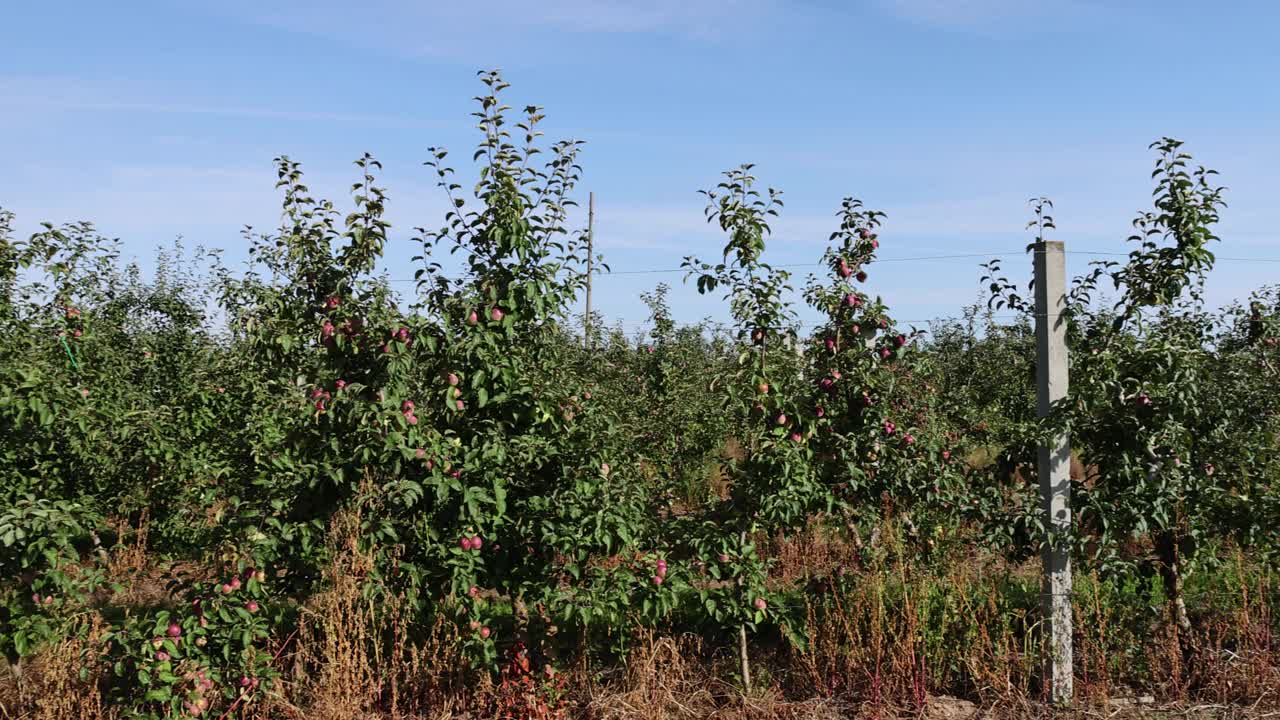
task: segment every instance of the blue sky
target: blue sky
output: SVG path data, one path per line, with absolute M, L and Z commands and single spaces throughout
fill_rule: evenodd
M 355 159 L 367 150 L 383 161 L 395 235 L 387 262 L 393 277 L 409 276 L 413 226 L 438 226 L 445 203 L 424 166 L 427 146 L 444 145 L 464 164 L 477 137 L 470 118 L 478 68 L 500 67 L 511 84 L 509 104 L 545 106 L 547 136 L 584 139 L 582 196 L 597 193 L 597 242 L 615 271 L 676 267 L 685 254 L 716 258 L 722 239 L 704 221 L 698 189 L 713 186 L 722 170 L 753 161 L 762 182 L 784 190 L 787 203 L 767 257 L 777 263 L 814 263 L 820 256 L 842 196 L 855 195 L 889 215 L 882 237 L 882 258 L 1020 251 L 1028 240 L 1026 199 L 1043 194 L 1055 199 L 1058 232 L 1070 250 L 1122 251 L 1133 214 L 1150 204 L 1151 140 L 1176 136 L 1229 187 L 1219 255 L 1280 259 L 1280 93 L 1279 4 L 1261 1 L 1035 0 L 624 0 L 460 3 L 222 0 L 218 2 L 26 3 L 7 9 L 0 35 L 0 205 L 16 211 L 24 233 L 41 221 L 91 220 L 145 263 L 155 247 L 180 234 L 190 243 L 224 248 L 229 262 L 244 259 L 241 226 L 274 227 L 279 216 L 271 159 L 282 152 L 302 161 L 313 189 L 344 205 Z M 979 258 L 884 264 L 873 269 L 870 284 L 906 321 L 953 315 L 979 296 Z M 598 281 L 598 309 L 633 330 L 646 315 L 638 294 L 661 280 L 672 284 L 677 320 L 727 316 L 719 298 L 701 298 L 675 273 L 606 276 Z M 1210 299 L 1219 303 L 1280 279 L 1280 263 L 1222 261 L 1210 284 Z M 1083 272 L 1087 257 L 1072 255 L 1070 271 Z M 1006 263 L 1020 271 L 1029 261 L 1010 256 Z M 796 268 L 798 288 L 809 269 Z

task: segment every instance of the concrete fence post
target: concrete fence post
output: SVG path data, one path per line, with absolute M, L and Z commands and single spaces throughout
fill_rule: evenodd
M 586 296 L 585 303 L 584 324 L 585 345 L 589 348 L 594 348 L 594 340 L 592 322 L 592 301 L 594 258 L 594 192 L 590 192 L 588 203 L 587 256 L 586 285 L 585 292 Z
M 1070 555 L 1071 514 L 1070 507 L 1070 439 L 1064 434 L 1039 448 L 1038 464 L 1043 520 L 1051 534 L 1043 552 L 1044 578 L 1042 588 L 1042 608 L 1044 623 L 1044 636 L 1049 654 L 1047 672 L 1049 676 L 1052 702 L 1058 705 L 1070 705 L 1073 697 L 1072 586 Z M 1038 415 L 1042 417 L 1049 415 L 1053 403 L 1068 395 L 1068 353 L 1066 344 L 1065 295 L 1065 259 L 1063 242 L 1043 241 L 1034 246 L 1035 300 L 1037 352 L 1037 385 Z

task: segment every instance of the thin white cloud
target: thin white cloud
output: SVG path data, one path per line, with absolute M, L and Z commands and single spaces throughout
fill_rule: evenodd
M 635 33 L 657 33 L 677 35 L 698 35 L 715 34 L 716 28 L 731 24 L 733 19 L 761 12 L 771 4 L 763 0 L 545 0 L 532 11 L 528 3 L 511 0 L 496 0 L 483 8 L 463 3 L 445 4 L 446 10 L 442 15 L 466 22 L 497 16 L 514 20 L 514 24 L 528 24 L 572 32 Z M 404 4 L 393 0 L 388 4 L 393 7 Z
M 548 42 L 550 35 L 561 34 L 630 34 L 643 33 L 704 40 L 729 35 L 764 18 L 778 0 L 544 0 L 538 3 L 498 0 L 483 3 L 449 2 L 415 2 L 411 0 L 374 0 L 361 4 L 328 0 L 305 2 L 295 0 L 273 3 L 269 6 L 246 0 L 228 0 L 209 9 L 250 23 L 318 36 L 347 45 L 400 55 L 448 57 L 469 61 L 491 61 L 498 54 L 521 48 L 537 48 L 540 55 L 555 49 L 572 49 L 572 45 Z
M 76 177 L 77 183 L 63 186 L 59 193 L 17 191 L 5 198 L 4 206 L 17 214 L 19 234 L 34 231 L 39 222 L 64 223 L 88 219 L 105 235 L 122 238 L 132 251 L 145 256 L 154 245 L 182 234 L 193 243 L 243 249 L 239 233 L 246 224 L 258 231 L 271 232 L 279 225 L 281 192 L 275 188 L 276 174 L 266 162 L 260 167 L 189 167 L 178 165 L 121 166 L 92 170 L 59 167 L 19 168 L 34 188 L 50 188 L 59 178 Z M 382 176 L 379 182 L 390 190 L 386 219 L 392 223 L 393 237 L 410 237 L 414 227 L 438 225 L 447 203 L 431 186 L 408 177 Z M 355 175 L 336 168 L 308 171 L 305 179 L 314 197 L 330 199 L 341 212 L 351 207 L 350 184 Z
M 989 30 L 1008 25 L 1078 14 L 1087 8 L 1078 0 L 878 0 L 879 4 L 888 12 L 911 21 L 927 25 L 952 29 Z
M 247 105 L 225 105 L 179 97 L 167 97 L 163 88 L 146 88 L 127 83 L 107 83 L 60 76 L 0 76 L 0 115 L 9 112 L 26 116 L 42 112 L 77 112 L 81 111 L 156 114 L 202 115 L 250 119 L 298 121 L 349 124 L 364 127 L 425 127 L 434 125 L 419 118 L 398 115 L 339 112 L 322 109 L 287 110 Z
M 676 205 L 611 205 L 598 200 L 596 212 L 596 238 L 598 247 L 603 250 L 664 250 L 667 266 L 692 253 L 707 261 L 718 261 L 723 249 L 726 234 L 716 224 L 707 222 L 701 197 L 691 196 L 689 203 Z M 771 232 L 769 243 L 771 248 L 803 247 L 806 253 L 825 243 L 831 231 L 838 227 L 838 220 L 833 215 L 810 215 L 786 212 L 785 208 L 779 217 L 770 219 Z M 570 217 L 570 227 L 585 227 L 586 211 L 581 208 Z

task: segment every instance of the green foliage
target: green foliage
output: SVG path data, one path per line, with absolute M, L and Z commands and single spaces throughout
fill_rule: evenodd
M 1222 190 L 1209 184 L 1211 169 L 1187 170 L 1191 156 L 1180 151 L 1182 143 L 1167 138 L 1151 146 L 1157 148 L 1155 210 L 1141 213 L 1133 224 L 1140 231 L 1129 239 L 1138 245 L 1125 264 L 1097 263 L 1090 273 L 1076 280 L 1068 295 L 1068 341 L 1072 359 L 1070 391 L 1045 421 L 1024 435 L 1031 442 L 1047 433 L 1067 431 L 1088 472 L 1072 483 L 1077 552 L 1088 563 L 1108 572 L 1159 574 L 1184 632 L 1190 630 L 1182 589 L 1186 576 L 1214 556 L 1204 551 L 1227 541 L 1270 550 L 1265 528 L 1275 528 L 1275 463 L 1280 412 L 1273 397 L 1257 394 L 1258 383 L 1273 373 L 1274 344 L 1267 345 L 1262 303 L 1256 301 L 1246 322 L 1239 307 L 1212 314 L 1204 306 L 1202 287 L 1215 258 L 1206 246 L 1214 240 Z M 1028 307 L 994 264 L 988 266 L 994 302 L 1027 312 Z M 1091 304 L 1099 280 L 1109 277 L 1121 296 L 1112 309 Z M 1035 525 L 1029 502 L 1022 524 Z M 1134 544 L 1150 546 L 1147 552 L 1133 553 Z M 1046 205 L 1037 203 L 1037 217 Z
M 450 206 L 437 229 L 417 229 L 416 295 L 403 301 L 377 273 L 391 238 L 378 160 L 359 157 L 349 211 L 312 195 L 297 161 L 276 159 L 283 223 L 267 234 L 246 228 L 250 271 L 233 275 L 212 252 L 165 249 L 148 280 L 88 223 L 43 227 L 24 242 L 13 240 L 13 215 L 0 212 L 0 596 L 0 650 L 13 659 L 105 626 L 111 700 L 146 718 L 244 706 L 276 688 L 279 655 L 312 597 L 328 589 L 341 527 L 370 566 L 353 579 L 372 605 L 393 594 L 416 632 L 442 618 L 453 625 L 472 668 L 492 671 L 515 644 L 548 659 L 577 651 L 617 658 L 646 630 L 694 630 L 721 641 L 734 629 L 808 645 L 798 608 L 813 595 L 825 610 L 858 589 L 855 570 L 910 559 L 924 567 L 976 545 L 1020 563 L 1042 543 L 1030 459 L 1045 434 L 1069 430 L 1086 473 L 1074 483 L 1078 562 L 1127 605 L 1193 596 L 1206 568 L 1240 547 L 1275 556 L 1274 529 L 1280 522 L 1277 381 L 1280 370 L 1280 290 L 1262 289 L 1244 306 L 1208 312 L 1201 296 L 1222 195 L 1172 139 L 1159 142 L 1155 210 L 1137 218 L 1136 248 L 1125 265 L 1100 264 L 1073 285 L 1069 298 L 1072 392 L 1046 422 L 1035 418 L 1033 337 L 1028 296 L 988 264 L 993 304 L 1022 314 L 1008 325 L 976 307 L 928 332 L 898 326 L 883 300 L 866 291 L 885 215 L 847 197 L 822 259 L 828 275 L 807 281 L 803 298 L 825 318 L 806 338 L 786 300 L 792 276 L 763 259 L 782 193 L 760 189 L 746 164 L 705 193 L 707 218 L 728 236 L 720 263 L 684 262 L 700 293 L 724 292 L 733 327 L 675 325 L 665 284 L 646 294 L 651 326 L 637 338 L 595 332 L 587 343 L 570 328 L 571 308 L 586 281 L 586 238 L 566 226 L 580 172 L 578 141 L 542 142 L 542 109 L 529 105 L 514 122 L 500 75 L 482 72 L 474 182 L 464 188 L 440 147 L 427 160 Z M 795 578 L 776 548 L 812 524 L 852 548 L 834 577 Z M 168 581 L 162 599 L 131 600 L 112 568 L 145 528 L 151 555 L 145 572 Z M 979 602 L 934 590 L 912 608 L 924 627 L 942 627 Z M 1028 636 L 1033 592 L 1011 580 L 999 612 L 1004 632 Z M 1037 240 L 1054 225 L 1047 199 L 1033 200 Z M 974 638 L 942 629 L 922 641 L 937 649 Z M 908 603 L 906 579 L 887 585 L 884 606 Z M 1095 296 L 1108 279 L 1121 297 L 1106 306 Z M 447 271 L 442 255 L 458 257 L 461 270 Z

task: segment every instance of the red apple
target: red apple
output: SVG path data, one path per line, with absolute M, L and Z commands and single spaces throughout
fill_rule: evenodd
M 458 376 L 454 373 L 449 373 L 447 377 L 448 384 L 451 386 L 457 386 L 460 381 Z
M 504 313 L 502 309 L 496 306 L 491 309 L 490 316 L 493 322 L 501 322 L 504 317 Z

